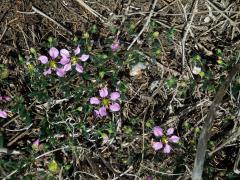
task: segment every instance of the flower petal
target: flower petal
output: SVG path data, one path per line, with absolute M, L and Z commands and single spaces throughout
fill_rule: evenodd
M 96 104 L 96 105 L 100 104 L 100 100 L 96 97 L 91 97 L 90 100 L 90 104 Z
M 69 63 L 70 61 L 70 59 L 66 57 L 65 57 L 61 58 L 61 60 L 59 62 L 60 64 L 65 65 Z
M 103 117 L 107 115 L 106 108 L 107 107 L 103 106 L 98 110 L 100 111 L 98 111 L 101 117 Z
M 173 143 L 177 143 L 180 139 L 180 137 L 174 135 L 170 137 L 169 140 L 169 141 Z
M 108 95 L 108 91 L 107 87 L 105 87 L 99 90 L 100 97 L 101 96 L 103 98 L 107 97 Z
M 170 153 L 171 149 L 171 146 L 168 144 L 166 144 L 163 150 L 163 152 L 167 154 Z
M 80 58 L 81 62 L 82 60 L 83 62 L 88 60 L 89 59 L 89 55 L 83 54 L 82 55 Z
M 52 72 L 51 68 L 48 69 L 43 72 L 43 73 L 45 76 L 52 73 Z
M 71 70 L 72 65 L 70 64 L 72 63 L 67 63 L 69 64 L 64 65 L 63 69 L 65 70 L 63 71 L 67 71 Z
M 163 146 L 162 142 L 153 142 L 152 144 L 152 148 L 153 147 L 155 151 L 160 150 Z
M 11 97 L 9 96 L 3 96 L 2 99 L 4 99 L 6 101 L 10 101 L 11 99 Z
M 58 48 L 57 50 L 55 47 L 52 47 L 51 49 L 50 47 L 49 54 L 53 60 L 54 59 L 57 58 L 57 57 L 59 54 Z
M 152 180 L 154 179 L 150 176 L 148 176 L 146 180 Z
M 44 64 L 48 63 L 48 57 L 43 55 L 42 55 L 37 59 L 40 60 L 41 63 Z
M 83 73 L 83 67 L 81 65 L 77 64 L 76 65 L 76 71 L 80 72 L 78 73 Z
M 105 134 L 103 134 L 102 137 L 103 141 L 102 144 L 107 144 L 105 143 L 109 142 L 109 137 Z
M 7 113 L 4 111 L 0 110 L 0 117 L 3 118 L 7 118 Z
M 40 142 L 38 138 L 37 140 L 34 141 L 32 145 L 33 149 L 38 149 L 39 147 Z
M 94 115 L 98 118 L 100 118 L 100 114 L 98 110 L 94 110 Z
M 153 128 L 153 132 L 156 137 L 162 137 L 163 136 L 163 132 L 162 128 L 158 127 L 160 126 L 156 126 Z
M 118 99 L 120 97 L 120 93 L 118 92 L 112 92 L 110 95 L 110 99 L 114 101 Z
M 70 54 L 68 50 L 66 49 L 61 49 L 60 51 L 60 55 L 64 58 L 69 58 L 70 56 Z
M 57 68 L 56 72 L 57 76 L 61 77 L 65 77 L 64 76 L 66 72 L 65 73 L 64 68 Z
M 172 135 L 174 132 L 174 128 L 169 128 L 167 131 L 167 135 Z
M 116 112 L 120 110 L 120 105 L 118 103 L 114 103 L 109 106 L 109 107 L 111 111 Z
M 111 50 L 114 52 L 118 50 L 120 46 L 119 45 L 119 40 L 115 40 L 111 45 Z
M 201 67 L 194 66 L 192 70 L 193 74 L 198 75 L 201 71 Z
M 77 55 L 80 53 L 80 49 L 79 44 L 75 50 L 74 49 L 74 54 Z

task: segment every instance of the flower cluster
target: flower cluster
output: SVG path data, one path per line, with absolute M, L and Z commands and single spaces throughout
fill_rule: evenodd
M 4 102 L 4 103 L 11 100 L 12 99 L 8 96 L 0 96 L 0 102 Z M 0 118 L 7 118 L 8 114 L 7 116 L 7 111 L 0 109 Z
M 57 48 L 53 47 L 48 50 L 49 57 L 44 55 L 39 56 L 38 60 L 43 64 L 48 66 L 47 67 L 43 73 L 45 76 L 52 73 L 52 71 L 56 71 L 57 76 L 62 77 L 64 77 L 66 73 L 67 72 L 71 70 L 72 66 L 75 66 L 76 71 L 80 73 L 83 73 L 83 68 L 80 62 L 81 61 L 83 62 L 88 60 L 89 59 L 89 55 L 83 54 L 80 57 L 80 48 L 78 45 L 77 47 L 73 52 L 73 54 L 72 54 L 66 49 L 61 49 L 60 52 Z
M 175 135 L 173 135 L 174 131 L 174 129 L 172 128 L 167 129 L 166 136 L 163 132 L 163 129 L 158 126 L 155 126 L 153 129 L 153 133 L 156 138 L 160 138 L 160 140 L 156 142 L 155 141 L 152 143 L 152 147 L 157 151 L 164 147 L 163 152 L 167 154 L 170 153 L 171 149 L 172 149 L 170 145 L 169 146 L 169 142 L 172 143 L 177 143 L 180 139 L 181 138 Z
M 108 109 L 113 112 L 116 112 L 120 110 L 120 105 L 115 101 L 119 100 L 120 96 L 120 93 L 118 92 L 112 92 L 109 97 L 109 93 L 107 87 L 105 87 L 99 90 L 99 92 L 100 98 L 96 97 L 91 97 L 90 100 L 90 104 L 94 105 L 98 105 L 100 108 L 98 110 L 94 110 L 95 115 L 100 118 L 106 116 L 107 116 L 107 111 Z

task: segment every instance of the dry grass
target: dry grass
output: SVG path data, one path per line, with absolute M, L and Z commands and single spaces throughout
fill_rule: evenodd
M 13 3 L 4 0 L 0 5 L 0 64 L 4 64 L 10 73 L 7 77 L 0 80 L 0 93 L 15 97 L 21 96 L 26 110 L 30 115 L 31 121 L 28 125 L 16 111 L 7 121 L 0 120 L 0 140 L 3 139 L 3 143 L 0 147 L 1 164 L 6 164 L 0 170 L 1 178 L 21 179 L 25 176 L 40 178 L 43 173 L 50 174 L 47 165 L 53 158 L 59 163 L 60 169 L 57 175 L 59 179 L 146 179 L 147 175 L 157 179 L 189 179 L 193 170 L 196 153 L 202 146 L 197 144 L 199 136 L 206 120 L 206 115 L 212 111 L 211 104 L 217 99 L 222 99 L 214 109 L 215 114 L 209 130 L 209 141 L 203 140 L 207 149 L 203 172 L 203 178 L 208 179 L 229 179 L 239 177 L 239 159 L 240 89 L 239 74 L 235 71 L 236 76 L 226 89 L 226 95 L 222 94 L 215 96 L 217 91 L 226 78 L 230 69 L 240 62 L 240 2 L 228 0 L 222 1 L 213 1 L 208 0 L 200 1 L 161 0 L 147 1 L 143 0 L 113 1 L 103 0 L 85 1 L 81 0 L 39 1 L 18 0 Z M 58 37 L 59 45 L 70 44 L 73 37 L 81 37 L 85 32 L 89 32 L 94 24 L 98 29 L 98 35 L 90 37 L 93 42 L 91 57 L 107 50 L 108 38 L 112 39 L 117 38 L 121 40 L 121 50 L 115 58 L 121 61 L 123 65 L 115 65 L 115 59 L 108 59 L 106 69 L 116 67 L 118 81 L 124 82 L 127 89 L 122 100 L 122 110 L 120 114 L 112 117 L 116 131 L 114 136 L 105 145 L 97 137 L 97 132 L 109 126 L 108 120 L 95 121 L 93 117 L 77 116 L 74 112 L 71 116 L 73 123 L 69 119 L 58 122 L 51 122 L 59 108 L 63 112 L 80 105 L 73 100 L 75 96 L 64 97 L 63 92 L 51 83 L 47 92 L 51 95 L 52 100 L 50 105 L 40 101 L 35 97 L 29 95 L 34 91 L 29 82 L 30 76 L 26 75 L 25 69 L 18 63 L 18 55 L 29 55 L 31 46 L 39 52 L 43 51 L 46 40 L 49 36 Z M 181 140 L 170 155 L 165 155 L 154 151 L 151 147 L 153 123 L 165 127 L 174 127 Z M 31 153 L 31 142 L 38 137 L 42 127 L 53 127 L 51 137 L 45 138 L 43 143 L 44 147 L 40 154 Z M 139 61 L 143 62 L 146 68 L 140 72 L 138 76 L 133 77 L 129 75 L 130 68 Z M 204 77 L 192 73 L 196 61 L 196 54 L 201 57 L 202 69 L 205 73 Z M 158 32 L 157 40 L 161 54 L 154 54 L 155 45 L 151 44 L 154 32 Z M 73 89 L 83 82 L 79 77 L 73 76 L 70 80 Z M 14 109 L 18 104 L 15 99 L 8 107 Z M 90 72 L 96 73 L 98 67 L 91 67 Z M 107 76 L 104 80 L 111 83 L 111 76 Z M 226 66 L 220 65 L 219 60 L 223 60 Z M 91 81 L 84 83 L 89 86 Z M 85 124 L 86 132 L 82 131 Z M 86 138 L 84 133 L 89 134 Z M 57 129 L 59 127 L 63 132 Z

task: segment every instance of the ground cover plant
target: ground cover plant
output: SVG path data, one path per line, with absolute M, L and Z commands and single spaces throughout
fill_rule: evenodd
M 173 179 L 240 179 L 240 173 L 240 105 L 240 23 L 239 14 L 240 2 L 228 0 L 194 0 L 190 1 L 186 0 L 118 0 L 114 1 L 100 0 L 87 1 L 79 0 L 47 0 L 43 1 L 33 0 L 3 0 L 0 5 L 0 161 L 0 179 L 144 179 L 148 180 Z

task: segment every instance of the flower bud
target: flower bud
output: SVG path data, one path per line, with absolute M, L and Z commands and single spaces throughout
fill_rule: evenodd
M 160 32 L 156 31 L 152 34 L 153 38 L 157 38 L 159 35 L 159 33 Z
M 85 39 L 89 39 L 89 33 L 87 32 L 86 31 L 83 35 L 84 40 Z
M 37 56 L 37 52 L 36 52 L 35 48 L 31 47 L 30 50 L 31 53 L 36 57 Z

